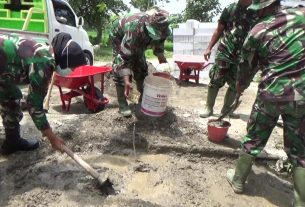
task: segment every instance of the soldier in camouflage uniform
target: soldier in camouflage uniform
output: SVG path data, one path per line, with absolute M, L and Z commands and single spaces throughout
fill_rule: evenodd
M 53 39 L 52 44 L 54 51 L 55 59 L 53 56 L 53 52 L 52 48 L 44 42 L 38 42 L 30 39 L 22 38 L 16 35 L 0 36 L 0 111 L 5 131 L 5 139 L 1 148 L 1 153 L 7 155 L 17 151 L 28 151 L 36 149 L 39 145 L 38 141 L 34 139 L 23 139 L 20 135 L 20 127 L 19 123 L 23 116 L 20 106 L 20 101 L 22 94 L 17 85 L 20 82 L 26 70 L 30 72 L 27 75 L 30 82 L 28 90 L 27 103 L 29 113 L 36 126 L 49 140 L 54 149 L 61 151 L 61 146 L 64 142 L 62 139 L 54 134 L 47 120 L 46 115 L 43 109 L 43 101 L 46 94 L 49 82 L 53 72 L 55 70 L 61 74 L 63 74 L 77 66 L 86 64 L 84 54 L 79 45 L 71 40 L 71 36 L 64 33 L 60 33 Z M 28 66 L 31 70 L 27 70 Z
M 285 150 L 293 166 L 294 196 L 294 206 L 305 207 L 305 46 L 305 8 L 299 8 L 281 9 L 280 0 L 254 0 L 248 9 L 257 10 L 260 19 L 250 32 L 247 37 L 243 45 L 241 61 L 239 65 L 237 80 L 237 92 L 240 94 L 249 86 L 252 79 L 258 70 L 262 72 L 256 99 L 247 126 L 247 133 L 242 143 L 242 151 L 237 163 L 236 170 L 230 169 L 227 173 L 227 179 L 236 193 L 242 193 L 243 191 L 245 182 L 250 171 L 255 157 L 261 152 L 266 145 L 272 131 L 275 126 L 280 115 L 282 116 L 284 124 L 284 130 Z
M 213 109 L 219 89 L 227 83 L 229 86 L 224 99 L 224 104 L 220 113 L 225 113 L 233 103 L 235 98 L 236 92 L 235 86 L 236 80 L 237 65 L 239 60 L 240 51 L 242 44 L 255 20 L 254 12 L 246 10 L 251 3 L 251 0 L 240 0 L 236 3 L 233 3 L 227 6 L 223 11 L 218 22 L 218 25 L 207 48 L 204 53 L 204 56 L 207 61 L 210 57 L 212 48 L 220 38 L 218 49 L 216 54 L 215 63 L 209 72 L 210 82 L 208 86 L 208 92 L 204 110 L 200 117 L 205 118 L 213 115 Z M 238 115 L 231 113 L 229 117 L 238 118 Z
M 126 99 L 132 86 L 132 77 L 136 82 L 137 89 L 142 95 L 143 91 L 143 85 L 145 77 L 148 75 L 148 67 L 146 62 L 145 51 L 150 48 L 152 48 L 154 55 L 158 57 L 159 63 L 166 63 L 167 61 L 164 55 L 164 42 L 171 32 L 169 28 L 168 16 L 168 12 L 159 8 L 155 8 L 147 12 L 143 13 L 129 14 L 120 19 L 115 20 L 113 23 L 110 35 L 112 39 L 113 51 L 113 61 L 114 81 L 116 85 L 117 96 L 119 105 L 119 111 L 123 116 L 128 117 L 132 115 Z

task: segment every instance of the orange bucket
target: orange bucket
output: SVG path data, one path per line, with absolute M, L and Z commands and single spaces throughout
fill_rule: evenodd
M 208 139 L 213 142 L 222 142 L 225 138 L 227 134 L 228 130 L 231 125 L 230 122 L 221 120 L 222 121 L 217 121 L 217 119 L 210 119 L 212 120 L 208 120 Z

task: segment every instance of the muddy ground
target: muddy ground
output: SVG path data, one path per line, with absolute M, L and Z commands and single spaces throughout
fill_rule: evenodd
M 203 106 L 207 91 L 207 80 L 201 80 L 199 84 L 182 82 L 180 86 L 175 84 L 171 94 L 165 116 L 161 118 L 153 118 L 142 114 L 137 105 L 131 104 L 134 116 L 128 119 L 120 117 L 113 83 L 111 79 L 106 79 L 104 95 L 109 98 L 110 102 L 103 111 L 96 113 L 89 112 L 85 106 L 82 97 L 73 98 L 69 113 L 62 111 L 58 88 L 54 87 L 52 95 L 48 118 L 53 128 L 66 142 L 69 147 L 88 162 L 103 175 L 107 174 L 113 185 L 100 188 L 96 181 L 66 155 L 53 151 L 48 142 L 35 128 L 29 116 L 26 112 L 22 121 L 22 136 L 27 137 L 35 137 L 40 140 L 41 148 L 33 152 L 19 152 L 9 156 L 0 156 L 0 206 L 112 206 L 116 207 L 131 206 L 147 207 L 160 206 L 166 207 L 173 206 L 229 206 L 282 206 L 289 206 L 292 195 L 291 177 L 286 172 L 278 173 L 275 169 L 277 157 L 285 155 L 282 150 L 282 130 L 280 126 L 275 128 L 266 149 L 259 160 L 258 158 L 249 177 L 244 196 L 234 194 L 225 178 L 226 170 L 235 166 L 239 144 L 246 132 L 246 123 L 255 97 L 257 84 L 253 83 L 249 89 L 243 95 L 241 104 L 237 111 L 241 115 L 240 119 L 229 120 L 232 125 L 224 142 L 220 143 L 209 142 L 207 134 L 207 119 L 199 118 L 199 114 Z M 215 109 L 216 114 L 220 112 L 226 87 L 224 87 L 217 98 Z M 4 138 L 4 130 L 1 125 L 0 145 Z

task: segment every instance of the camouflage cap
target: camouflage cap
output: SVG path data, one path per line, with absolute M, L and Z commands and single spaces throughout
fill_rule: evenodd
M 273 3 L 277 1 L 281 1 L 279 0 L 253 0 L 251 5 L 247 8 L 250 10 L 254 10 L 255 11 L 260 10 L 266 7 L 267 7 Z
M 154 40 L 157 40 L 164 39 L 171 34 L 171 31 L 169 27 L 169 14 L 167 11 L 157 8 L 159 9 L 154 8 L 154 9 L 149 12 L 151 13 L 148 13 L 149 17 L 146 23 L 146 28 L 150 37 Z

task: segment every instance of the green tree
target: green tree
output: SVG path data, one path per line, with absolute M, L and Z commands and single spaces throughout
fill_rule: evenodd
M 197 20 L 201 22 L 211 22 L 213 18 L 214 17 L 221 12 L 220 5 L 218 0 L 188 0 L 184 14 L 184 16 L 185 20 L 189 19 L 193 19 Z
M 152 7 L 153 6 L 157 5 L 158 3 L 165 2 L 167 3 L 171 1 L 169 0 L 130 0 L 130 4 L 134 7 L 139 9 L 141 11 L 145 11 Z
M 185 22 L 184 21 L 184 17 L 183 14 L 173 14 L 171 15 L 170 16 L 170 24 L 171 22 L 170 27 L 173 28 L 178 28 L 178 24 L 181 23 Z
M 111 16 L 113 13 L 118 15 L 120 12 L 125 11 L 129 8 L 125 4 L 124 5 L 123 0 L 69 0 L 70 5 L 71 4 L 78 16 L 83 16 L 88 27 L 94 30 L 98 33 L 97 34 L 96 38 L 92 40 L 92 44 L 96 44 L 100 43 L 103 32 L 103 31 L 108 24 Z

